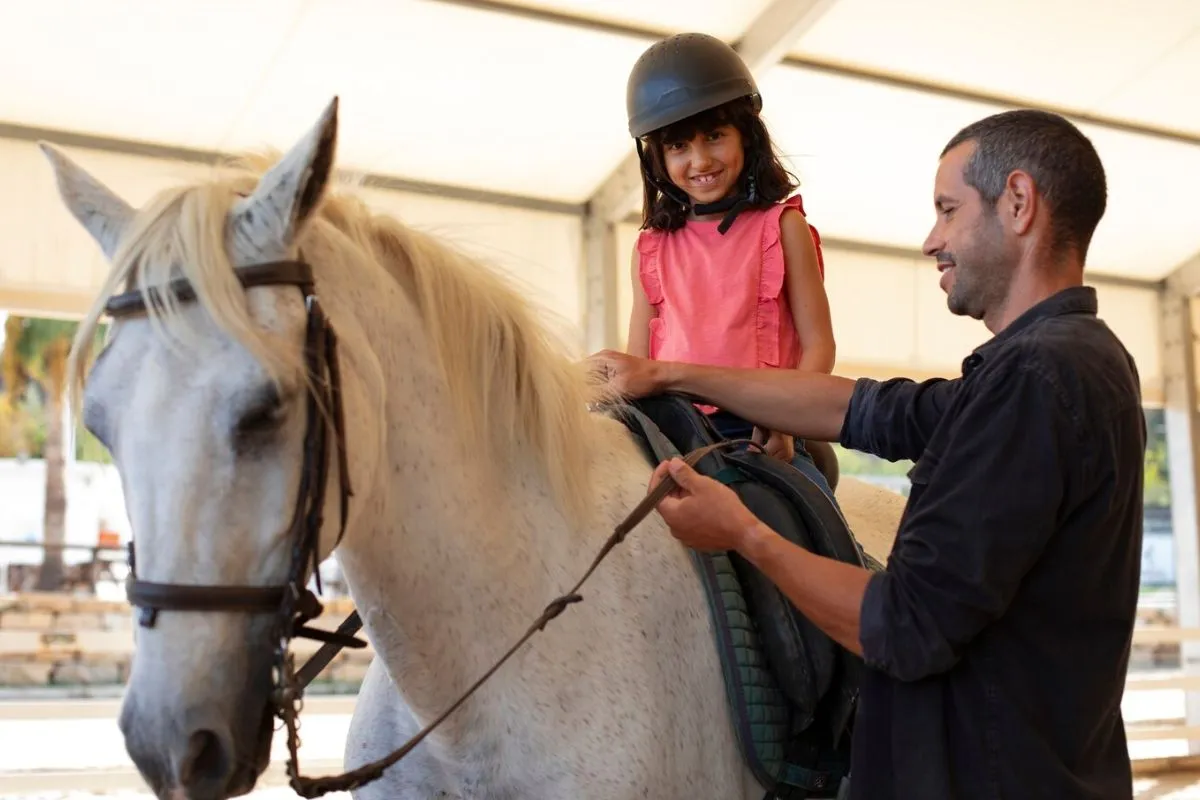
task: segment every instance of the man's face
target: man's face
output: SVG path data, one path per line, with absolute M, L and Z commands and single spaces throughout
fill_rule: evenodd
M 941 275 L 940 286 L 947 294 L 947 304 L 951 313 L 982 319 L 999 311 L 1007 297 L 1017 262 L 1014 246 L 1003 226 L 996 208 L 987 205 L 976 190 L 964 181 L 964 169 L 975 148 L 975 142 L 965 142 L 947 153 L 940 162 L 935 179 L 935 205 L 937 219 L 923 246 L 924 254 L 935 258 Z

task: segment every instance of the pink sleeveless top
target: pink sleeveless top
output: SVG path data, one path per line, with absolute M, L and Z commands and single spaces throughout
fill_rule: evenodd
M 690 221 L 682 228 L 673 232 L 642 230 L 637 242 L 641 286 L 658 315 L 650 320 L 649 355 L 651 359 L 743 368 L 795 368 L 802 351 L 784 288 L 785 260 L 780 233 L 780 217 L 787 207 L 803 211 L 802 199 L 796 195 L 768 209 L 743 211 L 724 236 L 717 231 L 719 220 Z M 824 268 L 818 231 L 810 225 L 823 278 Z

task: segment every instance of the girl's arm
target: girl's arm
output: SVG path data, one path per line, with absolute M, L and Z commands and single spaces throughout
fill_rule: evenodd
M 780 218 L 781 241 L 785 257 L 785 287 L 802 350 L 801 358 L 795 368 L 804 371 L 832 373 L 836 358 L 836 346 L 832 328 L 830 308 L 819 267 L 816 247 L 805 217 L 797 209 L 787 209 Z
M 649 358 L 649 323 L 656 315 L 655 309 L 649 302 L 641 285 L 639 274 L 640 260 L 636 245 L 631 257 L 632 307 L 628 330 L 626 350 L 628 354 L 642 358 Z

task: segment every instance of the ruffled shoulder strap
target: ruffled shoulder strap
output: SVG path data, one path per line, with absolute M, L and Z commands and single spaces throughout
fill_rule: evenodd
M 762 238 L 762 260 L 758 292 L 757 336 L 760 364 L 778 367 L 780 359 L 780 305 L 778 301 L 783 289 L 786 272 L 786 259 L 781 240 L 781 216 L 787 209 L 794 208 L 804 214 L 802 198 L 797 193 L 769 209 L 763 225 Z M 816 247 L 820 275 L 824 277 L 823 255 L 818 231 L 810 223 L 809 228 Z
M 804 214 L 803 202 L 800 195 L 796 194 L 773 207 L 769 211 L 763 227 L 763 260 L 760 278 L 760 298 L 766 300 L 776 298 L 782 289 L 786 270 L 786 261 L 781 239 L 781 216 L 787 209 L 794 208 Z M 819 233 L 815 227 L 809 224 L 809 229 L 812 235 L 816 249 L 820 274 L 824 277 L 823 255 Z
M 664 232 L 652 229 L 640 231 L 636 243 L 639 256 L 639 276 L 642 287 L 650 304 L 655 305 L 662 303 L 663 299 L 662 287 L 660 275 L 660 251 L 662 239 Z

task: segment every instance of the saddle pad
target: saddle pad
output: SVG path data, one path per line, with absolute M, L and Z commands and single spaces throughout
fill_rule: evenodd
M 782 690 L 765 657 L 759 631 L 748 607 L 742 580 L 729 556 L 723 553 L 703 553 L 688 549 L 704 590 L 719 652 L 728 704 L 743 757 L 758 781 L 769 788 L 768 798 L 804 798 L 833 797 L 842 783 L 848 765 L 836 759 L 825 768 L 814 768 L 788 759 L 788 753 L 796 749 L 796 709 Z M 623 408 L 620 413 L 652 464 L 681 454 L 648 417 L 635 408 Z
M 755 622 L 767 663 L 794 711 L 793 727 L 834 750 L 848 748 L 850 726 L 856 709 L 863 665 L 860 658 L 839 645 L 807 619 L 768 577 L 735 552 L 728 557 L 739 576 L 746 603 Z M 869 569 L 863 553 L 836 504 L 803 471 L 756 450 L 711 452 L 696 464 L 696 471 L 725 482 L 758 518 L 791 543 L 822 556 Z M 723 439 L 707 419 L 684 394 L 666 393 L 637 399 L 622 407 L 639 413 L 628 417 L 630 427 L 643 417 L 654 426 L 647 434 L 651 439 L 664 438 L 674 451 L 688 452 Z

